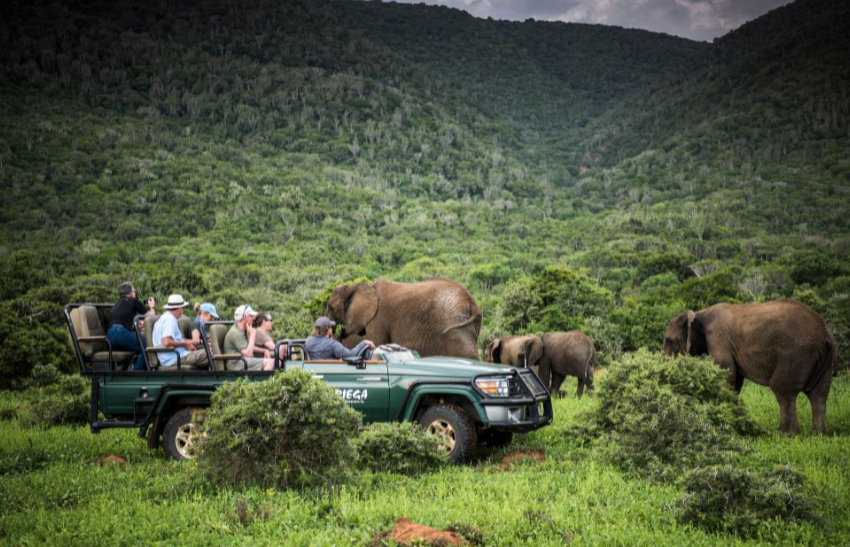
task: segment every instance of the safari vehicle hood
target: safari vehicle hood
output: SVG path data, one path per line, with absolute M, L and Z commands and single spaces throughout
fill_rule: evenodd
M 452 379 L 467 379 L 481 375 L 490 374 L 510 374 L 514 367 L 499 364 L 485 363 L 468 359 L 449 357 L 420 357 L 405 362 L 388 359 L 388 371 L 390 375 L 426 377 Z

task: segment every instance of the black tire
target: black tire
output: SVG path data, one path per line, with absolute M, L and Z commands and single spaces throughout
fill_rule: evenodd
M 441 436 L 444 443 L 446 458 L 450 463 L 461 463 L 469 459 L 475 451 L 477 443 L 476 429 L 473 422 L 462 408 L 454 405 L 439 404 L 430 407 L 419 417 L 418 422 L 423 428 L 430 432 Z
M 481 432 L 478 437 L 479 444 L 494 448 L 503 448 L 510 445 L 513 439 L 513 432 L 488 429 Z
M 189 408 L 184 408 L 173 414 L 166 424 L 163 433 L 163 438 L 162 445 L 166 454 L 173 459 L 178 461 L 194 458 L 193 445 L 197 439 L 198 435 L 193 415 L 197 409 Z

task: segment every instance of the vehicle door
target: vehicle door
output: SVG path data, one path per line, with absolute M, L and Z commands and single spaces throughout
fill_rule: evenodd
M 360 369 L 355 365 L 339 360 L 322 360 L 320 361 L 304 361 L 303 368 L 311 372 L 313 377 L 321 379 L 333 387 L 347 403 L 363 414 L 365 422 L 381 422 L 389 420 L 389 391 L 387 362 L 382 360 L 365 361 Z

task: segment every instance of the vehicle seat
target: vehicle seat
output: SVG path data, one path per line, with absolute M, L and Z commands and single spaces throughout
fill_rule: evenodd
M 186 315 L 182 315 L 178 320 L 179 327 L 183 336 L 184 340 L 190 340 L 193 338 L 191 333 L 193 320 Z
M 110 362 L 110 345 L 106 338 L 106 333 L 96 306 L 84 305 L 70 310 L 71 320 L 83 358 L 85 369 L 90 370 L 96 368 L 100 370 L 121 369 L 126 369 L 134 354 L 128 351 L 113 351 L 111 357 L 113 362 Z
M 222 371 L 226 370 L 227 360 L 241 359 L 241 355 L 236 354 L 232 355 L 228 355 L 223 353 L 224 340 L 229 328 L 226 324 L 213 324 L 209 326 L 209 346 L 211 354 L 211 358 L 214 365 L 214 370 L 218 371 Z
M 154 345 L 153 338 L 154 326 L 161 316 L 145 316 L 145 330 L 146 348 L 145 352 L 149 370 L 157 370 L 160 372 L 177 372 L 177 366 L 161 367 L 158 357 L 158 353 L 174 352 L 174 350 Z M 205 365 L 198 366 L 181 363 L 180 370 L 206 370 L 209 368 Z M 182 333 L 184 329 L 184 324 L 182 316 L 178 321 Z M 191 319 L 185 324 L 188 328 L 191 324 Z

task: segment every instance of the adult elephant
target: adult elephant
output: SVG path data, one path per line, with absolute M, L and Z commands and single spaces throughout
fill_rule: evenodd
M 833 336 L 820 316 L 804 304 L 791 300 L 783 299 L 759 304 L 717 304 L 697 312 L 689 311 L 672 319 L 665 332 L 663 347 L 664 354 L 686 353 L 692 355 L 709 354 L 715 362 L 727 372 L 729 383 L 739 393 L 745 379 L 770 387 L 778 401 L 780 412 L 780 431 L 793 436 L 798 430 L 796 399 L 800 392 L 804 392 L 811 402 L 813 429 L 818 432 L 826 431 L 825 412 L 836 352 Z
M 543 356 L 543 343 L 540 337 L 533 335 L 520 336 L 510 335 L 500 338 L 494 338 L 487 344 L 484 354 L 485 361 L 510 365 L 516 367 L 536 367 Z
M 419 352 L 423 356 L 441 355 L 478 359 L 477 340 L 481 325 L 482 315 L 472 295 L 462 285 L 447 279 L 437 278 L 415 283 L 403 283 L 379 280 L 371 284 L 364 283 L 340 285 L 334 289 L 328 302 L 326 314 L 330 319 L 344 324 L 345 328 L 340 340 L 346 347 L 353 347 L 359 339 L 367 338 L 377 345 L 395 343 Z
M 567 376 L 574 376 L 578 379 L 576 395 L 581 398 L 586 387 L 589 392 L 593 390 L 593 366 L 596 354 L 593 343 L 586 335 L 579 331 L 544 333 L 541 337 L 544 348 L 542 357 L 538 365 L 537 372 L 542 382 L 549 388 L 551 393 L 557 396 L 561 395 L 560 389 Z

